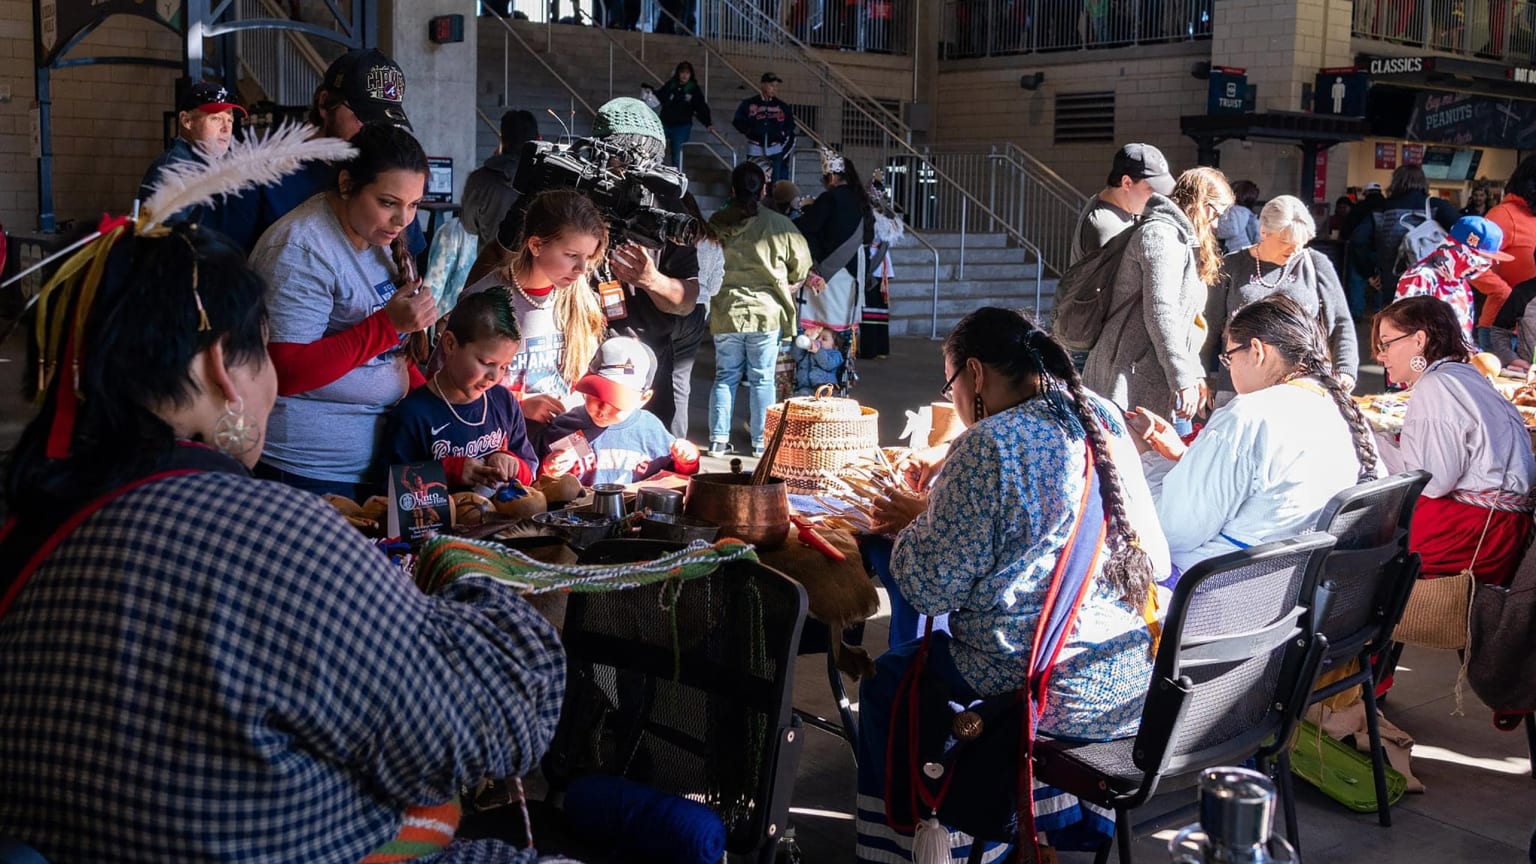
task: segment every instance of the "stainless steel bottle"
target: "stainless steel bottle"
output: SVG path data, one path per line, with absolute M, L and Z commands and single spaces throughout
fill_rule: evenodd
M 1199 778 L 1200 821 L 1181 830 L 1169 843 L 1171 859 L 1176 864 L 1293 864 L 1300 859 L 1286 840 L 1272 835 L 1272 822 L 1276 794 L 1273 784 L 1266 776 L 1251 770 L 1233 767 L 1207 769 Z

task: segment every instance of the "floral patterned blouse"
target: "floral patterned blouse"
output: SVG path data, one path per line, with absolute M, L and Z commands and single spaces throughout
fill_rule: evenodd
M 926 510 L 898 536 L 891 569 L 904 598 L 924 615 L 949 614 L 953 663 L 975 690 L 984 695 L 1004 693 L 1024 686 L 1029 652 L 1054 567 L 1070 533 L 1085 479 L 1085 441 L 1074 441 L 1049 414 L 1041 400 L 1031 400 L 979 422 L 955 440 Z M 1039 729 L 1054 736 L 1082 740 L 1105 740 L 1135 733 L 1152 667 L 1151 640 L 1139 606 L 1124 602 L 1095 577 L 1053 674 Z M 1125 487 L 1127 509 L 1159 576 L 1167 574 L 1167 551 L 1139 465 L 1121 424 L 1115 423 L 1115 461 Z

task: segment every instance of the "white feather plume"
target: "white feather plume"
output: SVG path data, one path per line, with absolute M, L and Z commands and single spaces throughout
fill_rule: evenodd
M 216 199 L 261 186 L 274 184 L 309 161 L 337 161 L 351 158 L 357 152 L 350 144 L 337 138 L 315 137 L 317 130 L 307 124 L 294 123 L 283 125 L 265 136 L 234 143 L 226 155 L 210 163 L 189 160 L 169 165 L 162 171 L 151 195 L 141 208 L 139 232 L 146 232 L 185 208 L 211 204 Z

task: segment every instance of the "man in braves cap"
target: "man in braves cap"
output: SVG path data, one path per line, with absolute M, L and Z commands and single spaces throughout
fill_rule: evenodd
M 313 101 L 310 121 L 329 136 L 348 140 L 366 124 L 390 124 L 409 131 L 414 131 L 403 108 L 405 80 L 400 66 L 377 49 L 355 49 L 342 55 L 328 68 Z
M 223 157 L 229 150 L 232 139 L 235 113 L 246 116 L 246 111 L 233 100 L 225 87 L 214 82 L 200 81 L 187 88 L 177 102 L 177 136 L 170 147 L 150 165 L 141 183 L 139 197 L 141 201 L 149 196 L 167 166 L 186 161 L 210 162 Z

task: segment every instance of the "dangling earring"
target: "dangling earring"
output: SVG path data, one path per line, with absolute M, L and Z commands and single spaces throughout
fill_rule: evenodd
M 237 458 L 246 454 L 256 446 L 259 434 L 255 424 L 249 421 L 244 410 L 243 399 L 237 396 L 233 402 L 226 400 L 224 413 L 217 421 L 214 430 L 214 445 L 227 455 Z
M 1427 368 L 1428 364 L 1426 358 L 1422 355 L 1414 355 L 1410 360 L 1408 364 L 1411 370 L 1418 373 L 1422 373 Z
M 973 397 L 973 414 L 976 422 L 983 420 L 988 416 L 987 408 L 981 396 L 978 394 Z

